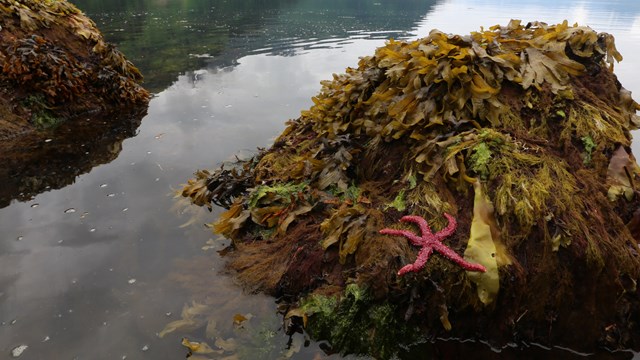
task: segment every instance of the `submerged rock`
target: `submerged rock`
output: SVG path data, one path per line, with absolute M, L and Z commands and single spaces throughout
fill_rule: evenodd
M 290 305 L 286 318 L 343 352 L 368 353 L 385 359 L 412 341 L 437 337 L 484 340 L 496 346 L 531 342 L 582 350 L 640 348 L 640 293 L 636 285 L 640 274 L 639 237 L 640 199 L 636 186 L 640 170 L 631 152 L 631 130 L 639 128 L 638 105 L 613 75 L 613 63 L 622 59 L 615 47 L 613 36 L 580 25 L 532 23 L 524 25 L 515 20 L 504 26 L 494 26 L 466 36 L 450 35 L 434 30 L 425 38 L 410 42 L 392 41 L 330 81 L 325 81 L 312 107 L 290 123 L 271 148 L 248 160 L 212 172 L 200 170 L 181 192 L 199 206 L 221 205 L 227 209 L 214 224 L 214 230 L 233 240 L 227 266 L 249 290 L 270 293 Z M 421 224 L 422 241 L 411 224 L 397 222 L 402 220 Z M 434 247 L 435 252 L 423 250 L 411 244 Z M 417 260 L 415 267 L 401 269 Z

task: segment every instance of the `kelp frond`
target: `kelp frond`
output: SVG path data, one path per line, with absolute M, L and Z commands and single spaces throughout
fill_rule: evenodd
M 508 253 L 501 239 L 500 232 L 495 219 L 493 206 L 487 198 L 480 182 L 476 181 L 474 185 L 475 194 L 474 199 L 473 217 L 470 230 L 470 237 L 463 257 L 469 261 L 483 265 L 487 270 L 484 272 L 476 272 L 468 271 L 467 274 L 470 280 L 476 284 L 478 296 L 479 300 L 485 305 L 492 304 L 496 299 L 500 286 L 499 273 L 498 268 L 512 263 L 511 257 Z

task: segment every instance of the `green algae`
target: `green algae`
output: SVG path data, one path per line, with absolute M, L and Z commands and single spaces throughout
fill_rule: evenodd
M 390 302 L 372 303 L 374 299 L 367 290 L 355 284 L 350 284 L 345 287 L 344 295 L 339 296 L 311 295 L 301 301 L 301 308 L 309 317 L 309 326 L 306 330 L 316 338 L 328 340 L 333 348 L 343 353 L 367 354 L 373 352 L 383 359 L 391 358 L 398 351 L 399 345 L 397 339 L 401 338 L 409 342 L 418 340 L 420 336 L 416 327 L 404 323 L 397 318 L 396 309 Z
M 597 145 L 596 144 L 591 136 L 580 137 L 584 147 L 584 151 L 582 155 L 584 164 L 587 165 L 591 163 L 592 159 L 592 152 L 596 149 Z
M 406 207 L 407 207 L 405 197 L 405 190 L 400 190 L 396 196 L 391 203 L 390 203 L 385 206 L 385 210 L 389 208 L 394 208 L 398 211 L 402 212 L 405 211 Z
M 250 192 L 248 205 L 251 209 L 257 207 L 259 202 L 268 203 L 273 203 L 277 201 L 291 202 L 291 197 L 295 197 L 297 194 L 305 191 L 308 185 L 304 183 L 299 184 L 289 183 L 284 184 L 277 184 L 272 186 L 264 185 L 260 185 Z
M 472 154 L 469 159 L 470 165 L 471 163 L 470 169 L 480 176 L 485 181 L 489 176 L 489 170 L 488 163 L 491 161 L 492 153 L 489 147 L 485 142 L 482 142 L 477 145 L 470 150 L 472 150 Z
M 39 130 L 53 129 L 65 121 L 65 119 L 55 115 L 47 104 L 45 97 L 41 94 L 36 95 L 30 95 L 23 101 L 23 105 L 31 109 L 31 121 Z

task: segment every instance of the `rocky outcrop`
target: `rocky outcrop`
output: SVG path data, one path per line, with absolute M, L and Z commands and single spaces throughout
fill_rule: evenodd
M 119 153 L 122 140 L 134 135 L 147 108 L 150 95 L 141 85 L 142 77 L 138 69 L 113 46 L 105 41 L 94 23 L 72 4 L 66 1 L 6 0 L 0 2 L 0 178 L 4 184 L 0 193 L 0 207 L 8 205 L 12 199 L 26 200 L 40 192 L 65 186 L 73 182 L 76 176 L 89 171 L 93 166 L 110 161 Z
M 0 60 L 1 66 L 0 87 L 0 139 L 6 140 L 35 131 L 54 127 L 62 122 L 92 113 L 125 110 L 148 105 L 149 93 L 140 86 L 142 75 L 114 46 L 105 41 L 94 23 L 72 4 L 66 1 L 7 0 L 0 3 L 1 28 L 0 33 Z
M 581 350 L 640 348 L 640 291 L 639 221 L 640 217 L 639 168 L 631 152 L 631 130 L 638 128 L 637 104 L 613 75 L 613 63 L 621 60 L 612 36 L 579 25 L 512 22 L 463 36 L 432 31 L 428 37 L 410 42 L 392 41 L 324 85 L 310 109 L 291 122 L 272 147 L 249 159 L 213 172 L 199 171 L 182 192 L 198 205 L 218 204 L 227 208 L 212 228 L 232 240 L 228 267 L 249 290 L 271 293 L 292 306 L 285 317 L 342 352 L 370 353 L 387 359 L 405 344 L 437 337 L 480 340 L 496 345 L 537 343 Z

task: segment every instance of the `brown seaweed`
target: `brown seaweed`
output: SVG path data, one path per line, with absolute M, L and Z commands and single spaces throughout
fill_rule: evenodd
M 631 130 L 639 128 L 638 105 L 618 83 L 612 65 L 621 59 L 610 34 L 598 33 L 586 26 L 535 22 L 526 24 L 513 20 L 506 26 L 497 25 L 462 37 L 433 30 L 427 37 L 409 42 L 391 41 L 344 73 L 324 82 L 311 107 L 291 122 L 273 146 L 252 160 L 248 188 L 305 184 L 298 195 L 310 210 L 275 214 L 287 218 L 287 228 L 268 237 L 258 235 L 277 227 L 280 221 L 265 222 L 247 214 L 261 210 L 273 214 L 283 199 L 268 197 L 253 203 L 250 191 L 234 197 L 233 207 L 219 217 L 214 229 L 234 240 L 229 265 L 248 287 L 272 293 L 284 293 L 295 314 L 302 314 L 312 335 L 330 340 L 341 352 L 368 352 L 388 358 L 412 329 L 420 327 L 422 334 L 484 339 L 496 344 L 517 341 L 566 346 L 588 352 L 600 346 L 616 349 L 640 348 L 640 328 L 631 318 L 640 314 L 640 294 L 621 285 L 640 278 L 637 238 L 626 227 L 640 204 L 635 188 L 639 168 L 630 154 Z M 423 217 L 439 229 L 444 211 L 457 218 L 459 226 L 447 245 L 492 269 L 486 274 L 470 274 L 435 256 L 420 273 L 400 278 L 395 273 L 416 256 L 414 248 L 382 237 L 377 231 L 409 214 Z M 367 336 L 350 338 L 347 332 L 354 328 Z M 268 266 L 279 271 L 266 278 L 261 274 Z M 205 192 L 198 197 L 215 199 L 217 195 Z M 363 194 L 367 202 L 359 202 L 352 194 Z M 307 234 L 315 243 L 304 241 Z

